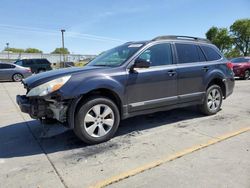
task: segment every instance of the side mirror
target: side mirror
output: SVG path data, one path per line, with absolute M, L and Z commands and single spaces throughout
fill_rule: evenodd
M 133 68 L 149 68 L 151 63 L 149 62 L 151 61 L 144 60 L 146 59 L 137 58 L 134 63 Z

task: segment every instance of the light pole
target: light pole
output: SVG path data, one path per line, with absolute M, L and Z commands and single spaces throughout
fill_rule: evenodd
M 65 29 L 61 29 L 62 37 L 62 47 L 63 59 L 63 63 L 62 67 L 64 67 L 65 63 L 65 55 L 64 50 L 65 52 L 64 43 L 64 35 Z
M 9 62 L 9 43 L 6 43 L 7 48 L 6 46 L 7 52 L 8 56 L 7 54 L 8 60 Z

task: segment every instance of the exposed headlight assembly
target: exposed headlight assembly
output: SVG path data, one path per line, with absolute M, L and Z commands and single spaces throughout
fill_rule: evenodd
M 40 85 L 32 89 L 28 92 L 27 97 L 38 96 L 44 96 L 53 92 L 59 89 L 70 79 L 71 75 L 69 75 L 67 76 L 61 77 L 50 81 Z

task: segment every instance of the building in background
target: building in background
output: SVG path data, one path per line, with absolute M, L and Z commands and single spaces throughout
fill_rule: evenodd
M 0 52 L 0 62 L 13 62 L 19 59 L 24 59 L 45 58 L 47 59 L 55 66 L 59 65 L 63 60 L 63 55 L 61 54 L 53 54 L 35 53 L 14 53 L 10 52 L 8 56 L 8 52 L 3 51 L 5 52 Z M 95 57 L 95 55 L 90 55 L 72 54 L 66 54 L 65 57 L 66 61 L 69 62 L 79 63 L 80 62 L 87 62 Z

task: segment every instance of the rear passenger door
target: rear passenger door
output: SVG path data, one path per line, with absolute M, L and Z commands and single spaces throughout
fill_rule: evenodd
M 177 58 L 177 85 L 178 95 L 181 103 L 186 102 L 190 102 L 202 99 L 203 96 L 205 91 L 204 83 L 203 81 L 205 76 L 209 70 L 210 66 L 210 65 L 207 64 L 205 56 L 199 45 L 198 45 L 191 43 L 175 43 L 176 54 Z

